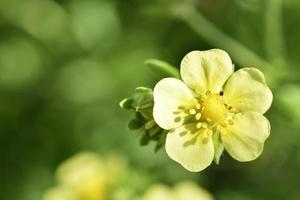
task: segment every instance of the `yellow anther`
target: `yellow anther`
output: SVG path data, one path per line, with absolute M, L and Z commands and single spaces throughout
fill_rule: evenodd
M 192 102 L 194 104 L 198 104 L 198 100 L 197 99 L 193 99 Z
M 197 113 L 195 117 L 197 119 L 195 120 L 200 120 L 201 116 L 202 116 L 201 113 Z
M 198 129 L 202 128 L 202 123 L 200 122 L 196 124 L 196 128 Z
M 198 109 L 202 108 L 201 107 L 201 106 L 198 102 L 196 105 L 197 110 Z
M 208 126 L 209 125 L 205 122 L 202 123 L 202 128 L 207 128 Z
M 227 127 L 227 124 L 224 122 L 222 122 L 221 125 L 224 129 L 225 128 Z
M 196 114 L 196 110 L 195 109 L 191 109 L 190 108 L 189 113 L 192 115 Z
M 212 130 L 205 130 L 207 131 L 203 132 L 202 138 L 205 140 L 207 140 L 211 137 L 213 133 Z
M 212 136 L 213 132 L 213 131 L 209 129 L 208 131 L 207 129 L 207 135 L 208 137 Z
M 234 125 L 234 121 L 232 120 L 228 120 L 228 124 L 230 125 Z

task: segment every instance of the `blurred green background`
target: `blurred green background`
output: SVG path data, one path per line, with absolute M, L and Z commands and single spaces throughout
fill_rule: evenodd
M 158 0 L 149 1 L 141 0 L 0 0 L 0 199 L 11 200 L 40 200 L 45 190 L 55 183 L 54 173 L 59 164 L 74 154 L 83 150 L 93 150 L 104 154 L 111 152 L 122 154 L 135 174 L 131 181 L 140 186 L 153 182 L 160 182 L 172 185 L 181 180 L 193 180 L 209 190 L 219 200 L 254 200 L 281 199 L 296 200 L 300 199 L 299 181 L 300 177 L 300 42 L 300 2 L 296 0 L 196 0 L 192 1 Z M 273 105 L 267 115 L 272 125 L 271 137 L 267 140 L 263 155 L 252 163 L 239 163 L 225 154 L 219 166 L 214 165 L 200 173 L 190 173 L 167 157 L 164 148 L 154 154 L 154 145 L 140 147 L 138 141 L 138 133 L 130 132 L 126 126 L 131 114 L 120 109 L 118 104 L 121 99 L 131 94 L 136 86 L 152 87 L 159 78 L 142 64 L 147 58 L 156 58 L 164 60 L 178 67 L 181 60 L 186 53 L 192 50 L 204 50 L 212 48 L 221 48 L 229 53 L 237 67 L 257 67 L 264 72 L 274 95 Z

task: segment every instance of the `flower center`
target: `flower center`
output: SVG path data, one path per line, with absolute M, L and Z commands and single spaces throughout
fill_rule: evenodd
M 216 125 L 220 125 L 224 127 L 228 125 L 232 125 L 233 123 L 232 117 L 231 117 L 230 113 L 232 109 L 231 106 L 229 106 L 224 103 L 223 96 L 223 90 L 219 93 L 211 93 L 209 90 L 204 97 L 198 100 L 199 99 L 194 99 L 191 103 L 191 105 L 189 109 L 188 108 L 188 113 L 189 117 L 187 122 L 192 122 L 196 124 L 196 129 L 212 129 Z
M 228 112 L 228 111 L 223 101 L 222 96 L 221 96 L 218 94 L 209 94 L 205 100 L 204 99 L 203 106 L 202 111 L 201 111 L 203 118 L 204 119 L 209 122 L 210 121 L 212 121 L 216 123 L 221 122 L 224 120 Z

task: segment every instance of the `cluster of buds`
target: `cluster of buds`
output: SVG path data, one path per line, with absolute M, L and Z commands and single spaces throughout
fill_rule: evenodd
M 153 108 L 154 104 L 153 93 L 152 89 L 144 87 L 139 87 L 135 89 L 135 90 L 132 96 L 124 99 L 120 102 L 120 107 L 126 110 L 130 110 L 134 113 L 134 117 L 129 122 L 127 127 L 131 130 L 139 130 L 139 134 L 141 134 L 140 143 L 143 146 L 148 145 L 150 141 L 156 142 L 155 151 L 158 151 L 163 145 L 164 147 L 167 131 L 163 129 L 157 125 L 153 118 Z

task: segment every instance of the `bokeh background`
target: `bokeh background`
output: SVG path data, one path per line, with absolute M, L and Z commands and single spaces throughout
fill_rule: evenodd
M 281 199 L 296 200 L 300 199 L 299 181 L 300 177 L 300 32 L 299 24 L 300 16 L 300 2 L 296 0 L 193 0 L 187 1 L 159 0 L 0 0 L 0 199 L 11 200 L 40 200 L 47 189 L 56 183 L 55 172 L 60 163 L 79 152 L 89 150 L 105 155 L 110 153 L 119 154 L 129 164 L 130 174 L 125 192 L 132 193 L 145 190 L 147 186 L 155 182 L 173 185 L 183 180 L 192 180 L 210 191 L 217 200 L 254 200 Z M 118 104 L 121 99 L 130 96 L 136 86 L 153 87 L 156 81 L 160 78 L 143 65 L 147 58 L 157 58 L 168 62 L 177 67 L 185 54 L 192 50 L 205 50 L 211 48 L 220 48 L 226 50 L 231 56 L 237 67 L 257 67 L 263 71 L 274 94 L 274 100 L 271 110 L 266 114 L 272 125 L 271 137 L 267 140 L 263 155 L 254 162 L 240 163 L 224 154 L 219 166 L 214 165 L 200 173 L 190 173 L 167 157 L 164 148 L 154 154 L 154 145 L 139 147 L 138 132 L 130 132 L 126 126 L 131 114 L 120 109 Z

